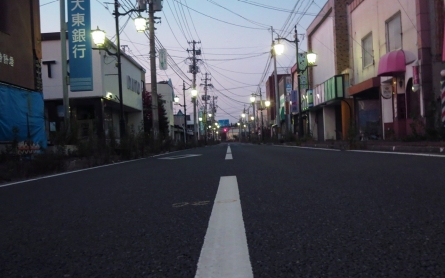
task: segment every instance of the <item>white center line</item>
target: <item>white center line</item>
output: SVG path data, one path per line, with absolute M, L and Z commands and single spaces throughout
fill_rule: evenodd
M 226 277 L 253 277 L 252 267 L 251 266 L 244 224 L 243 220 L 238 186 L 236 176 L 221 177 L 217 193 L 210 218 L 208 227 L 199 260 L 195 278 Z
M 226 155 L 225 160 L 232 160 L 233 158 L 231 151 L 230 144 L 227 149 L 227 151 Z

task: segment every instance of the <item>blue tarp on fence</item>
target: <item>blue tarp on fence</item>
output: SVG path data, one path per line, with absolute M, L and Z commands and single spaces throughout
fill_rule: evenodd
M 20 143 L 25 142 L 35 150 L 37 149 L 46 149 L 47 143 L 45 128 L 44 111 L 44 103 L 43 94 L 38 92 L 29 91 L 5 85 L 0 84 L 0 141 L 13 141 L 14 139 L 18 139 L 20 150 Z M 13 128 L 17 128 L 18 133 L 16 135 Z

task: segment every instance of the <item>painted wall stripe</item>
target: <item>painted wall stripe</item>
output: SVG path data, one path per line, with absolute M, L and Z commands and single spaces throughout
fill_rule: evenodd
M 199 260 L 195 278 L 226 277 L 253 277 L 252 267 L 250 261 L 246 236 L 242 213 L 238 186 L 236 176 L 221 177 L 217 193 L 210 218 Z

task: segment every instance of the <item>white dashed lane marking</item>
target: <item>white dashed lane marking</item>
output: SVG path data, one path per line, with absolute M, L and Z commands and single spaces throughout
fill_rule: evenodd
M 227 154 L 226 152 L 225 160 L 232 160 L 233 158 L 230 146 L 230 144 L 227 149 Z
M 222 277 L 253 277 L 252 267 L 250 261 L 246 235 L 242 214 L 239 191 L 236 176 L 221 176 L 217 193 L 211 214 L 208 227 L 199 259 L 197 270 L 195 278 Z

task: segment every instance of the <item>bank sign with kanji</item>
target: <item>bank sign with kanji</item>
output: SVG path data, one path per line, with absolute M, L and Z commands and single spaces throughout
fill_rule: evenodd
M 70 90 L 74 92 L 77 91 L 93 91 L 92 59 L 91 28 L 90 0 L 68 0 L 68 29 L 69 49 L 70 81 Z

